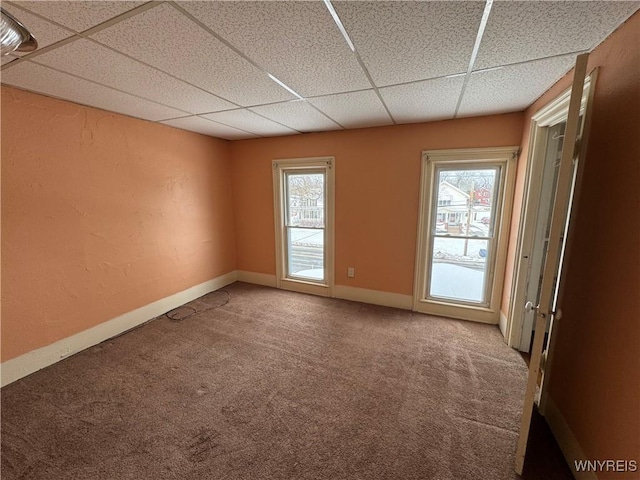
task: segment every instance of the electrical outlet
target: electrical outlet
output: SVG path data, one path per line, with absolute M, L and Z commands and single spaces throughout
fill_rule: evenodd
M 355 276 L 355 268 L 353 267 L 348 267 L 347 276 L 350 278 L 354 278 Z

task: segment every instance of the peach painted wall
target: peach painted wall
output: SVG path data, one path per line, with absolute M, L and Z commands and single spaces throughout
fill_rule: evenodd
M 417 124 L 236 141 L 232 143 L 234 199 L 239 270 L 270 274 L 275 274 L 275 244 L 271 163 L 273 159 L 324 156 L 335 156 L 336 205 L 335 210 L 335 284 L 410 295 L 413 290 L 419 199 L 421 151 L 430 149 L 507 146 L 520 144 L 523 120 L 522 113 L 510 114 Z M 356 278 L 346 277 L 348 265 L 356 268 Z
M 564 273 L 565 291 L 561 304 L 563 316 L 554 329 L 557 339 L 548 392 L 589 459 L 633 459 L 640 463 L 640 251 L 640 51 L 640 12 L 636 14 L 591 53 L 587 73 L 600 66 L 595 92 L 591 127 L 578 206 L 573 216 L 568 265 Z M 526 111 L 522 145 L 524 153 L 528 151 L 530 118 L 542 107 L 571 86 L 571 71 Z M 611 472 L 599 474 L 599 478 L 638 479 L 638 472 L 624 474 Z M 527 156 L 522 156 L 522 168 Z
M 54 342 L 167 296 L 234 270 L 236 261 L 229 142 L 2 86 L 2 361 Z

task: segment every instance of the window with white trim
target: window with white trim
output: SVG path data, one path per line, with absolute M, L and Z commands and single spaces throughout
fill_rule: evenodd
M 419 237 L 414 294 L 414 309 L 423 312 L 496 324 L 499 317 L 499 303 L 504 271 L 507 238 L 504 223 L 510 213 L 514 171 L 512 164 L 516 159 L 517 147 L 504 148 L 428 151 L 423 153 Z
M 329 157 L 279 160 L 273 161 L 274 203 L 275 215 L 277 274 L 277 285 L 282 288 L 329 296 L 332 285 L 333 274 L 333 158 Z

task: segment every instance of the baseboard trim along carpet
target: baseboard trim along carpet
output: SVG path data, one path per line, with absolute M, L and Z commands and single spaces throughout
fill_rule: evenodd
M 332 297 L 347 300 L 408 310 L 412 310 L 413 296 L 394 293 L 340 285 L 333 286 L 333 293 Z M 276 275 L 239 270 L 237 280 L 248 283 L 276 288 Z
M 506 334 L 508 321 L 506 316 L 505 315 L 502 311 L 500 311 L 499 322 L 499 327 L 501 332 L 505 338 L 508 344 L 508 340 L 506 338 Z
M 577 471 L 575 461 L 586 460 L 596 460 L 594 459 L 588 459 L 567 423 L 555 404 L 552 398 L 548 395 L 546 403 L 544 415 L 555 438 L 575 479 L 578 480 L 597 480 L 597 475 L 592 471 Z
M 4 362 L 0 365 L 1 386 L 3 387 L 17 380 L 88 348 L 133 328 L 188 302 L 235 282 L 238 276 L 236 270 L 174 294 L 102 323 L 79 333 Z
M 409 295 L 395 293 L 361 288 L 342 285 L 334 285 L 332 298 L 335 298 L 359 302 L 408 310 L 413 310 L 413 297 Z M 242 282 L 275 288 L 277 284 L 275 275 L 248 271 L 238 270 L 237 275 L 237 280 Z M 506 330 L 507 318 L 501 311 L 499 325 L 503 335 Z M 494 322 L 479 322 L 492 324 Z
M 276 276 L 271 274 L 267 274 L 247 271 L 237 270 L 237 280 L 242 282 L 276 288 Z
M 365 303 L 402 309 L 408 310 L 412 310 L 413 296 L 394 293 L 380 291 L 340 285 L 334 286 L 334 297 L 336 298 Z
M 102 323 L 84 331 L 4 362 L 0 366 L 0 374 L 2 387 L 39 370 L 144 323 L 170 310 L 232 283 L 238 281 L 276 288 L 276 279 L 275 275 L 240 270 L 231 272 L 162 299 Z M 333 297 L 341 299 L 408 310 L 412 310 L 412 296 L 347 286 L 335 285 Z

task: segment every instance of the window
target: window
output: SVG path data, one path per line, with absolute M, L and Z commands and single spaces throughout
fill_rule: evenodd
M 414 309 L 422 312 L 498 324 L 499 312 L 499 298 L 504 270 L 506 247 L 506 232 L 502 225 L 503 219 L 509 217 L 514 170 L 511 166 L 517 151 L 516 146 L 510 148 L 431 151 L 423 153 L 419 238 L 414 295 Z
M 333 157 L 287 160 L 277 160 L 273 162 L 277 273 L 277 286 L 282 288 L 330 296 L 333 278 Z
M 286 239 L 287 260 L 285 265 L 287 278 L 294 278 L 325 282 L 324 239 L 325 235 L 324 210 L 321 206 L 318 212 L 316 207 L 308 207 L 312 204 L 324 204 L 325 188 L 325 172 L 313 170 L 302 171 L 298 170 L 284 170 L 285 187 L 284 204 L 285 213 L 283 226 Z

